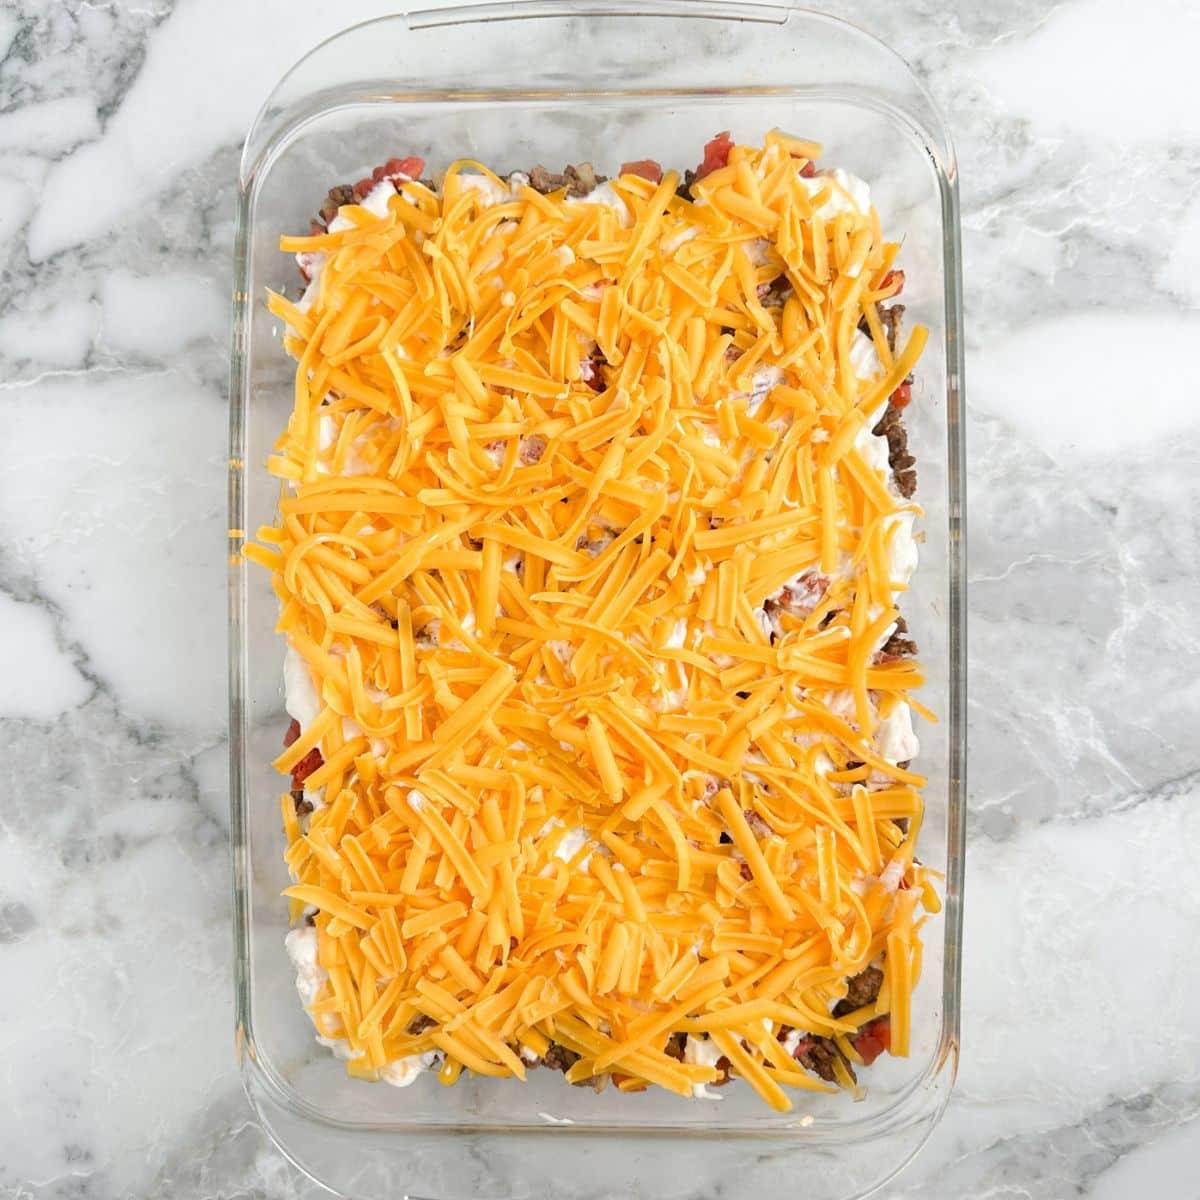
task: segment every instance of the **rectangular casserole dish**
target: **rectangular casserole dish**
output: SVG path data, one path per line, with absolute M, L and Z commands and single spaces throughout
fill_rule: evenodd
M 960 285 L 955 167 L 946 133 L 927 96 L 903 63 L 868 35 L 831 18 L 783 7 L 681 3 L 641 7 L 611 4 L 485 6 L 391 17 L 346 31 L 309 55 L 277 86 L 248 136 L 242 164 L 231 412 L 231 794 L 234 845 L 238 1047 L 248 1094 L 273 1137 L 302 1168 L 336 1191 L 357 1196 L 691 1195 L 728 1179 L 774 1196 L 850 1197 L 872 1190 L 916 1151 L 945 1104 L 957 1059 L 963 805 L 962 475 Z M 242 534 L 272 520 L 278 492 L 263 464 L 289 408 L 292 367 L 264 301 L 266 287 L 295 289 L 295 265 L 276 248 L 280 233 L 301 230 L 330 183 L 356 177 L 392 154 L 418 154 L 434 165 L 467 156 L 505 167 L 590 160 L 604 171 L 627 159 L 651 157 L 682 168 L 718 128 L 753 142 L 774 126 L 823 142 L 826 161 L 866 178 L 889 235 L 902 239 L 909 315 L 930 329 L 930 343 L 917 369 L 908 421 L 919 472 L 925 544 L 905 609 L 930 678 L 921 698 L 942 720 L 922 731 L 927 810 L 921 844 L 922 861 L 946 873 L 944 915 L 927 929 L 923 978 L 914 999 L 912 1057 L 880 1061 L 859 1104 L 844 1095 L 804 1099 L 791 1114 L 767 1113 L 747 1086 L 728 1088 L 719 1103 L 568 1088 L 547 1072 L 520 1086 L 472 1077 L 448 1090 L 429 1077 L 402 1091 L 356 1082 L 313 1040 L 282 942 L 288 923 L 274 758 L 282 719 L 282 640 L 273 632 L 277 604 L 263 573 L 249 573 L 238 555 Z

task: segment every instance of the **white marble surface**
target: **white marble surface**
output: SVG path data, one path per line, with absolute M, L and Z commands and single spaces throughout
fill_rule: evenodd
M 955 1100 L 927 1150 L 883 1195 L 900 1200 L 1121 1200 L 1140 1195 L 1200 1197 L 1200 885 L 1200 635 L 1200 414 L 1193 362 L 1200 335 L 1200 115 L 1191 84 L 1200 50 L 1200 7 L 1188 0 L 999 0 L 985 5 L 923 0 L 871 12 L 838 0 L 915 63 L 949 113 L 962 164 L 970 411 L 971 806 L 963 1063 Z M 301 0 L 117 0 L 116 4 L 11 0 L 0 9 L 0 230 L 4 254 L 0 330 L 0 741 L 8 768 L 0 817 L 0 1197 L 290 1197 L 317 1193 L 287 1166 L 249 1116 L 233 1065 L 224 722 L 225 396 L 234 186 L 240 139 L 268 86 L 299 53 L 347 20 L 348 9 Z M 393 6 L 374 0 L 353 7 L 363 17 Z

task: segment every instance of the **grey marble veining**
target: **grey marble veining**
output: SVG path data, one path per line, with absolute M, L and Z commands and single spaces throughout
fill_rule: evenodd
M 1196 860 L 1200 847 L 1200 411 L 1190 358 L 1200 339 L 1200 114 L 1190 86 L 1200 48 L 1200 8 L 1183 0 L 954 3 L 932 0 L 866 9 L 839 0 L 831 9 L 867 25 L 912 61 L 950 116 L 961 165 L 966 273 L 970 465 L 971 779 L 963 1060 L 955 1100 L 927 1149 L 883 1194 L 893 1200 L 1118 1200 L 1143 1195 L 1200 1196 L 1200 1026 Z M 17 0 L 0 10 L 0 426 L 4 431 L 0 497 L 0 744 L 8 770 L 0 832 L 0 1198 L 317 1196 L 251 1120 L 234 1070 L 223 702 L 225 388 L 234 185 L 240 138 L 272 80 L 351 14 L 307 0 L 57 3 Z M 364 18 L 392 7 L 372 0 L 354 8 Z

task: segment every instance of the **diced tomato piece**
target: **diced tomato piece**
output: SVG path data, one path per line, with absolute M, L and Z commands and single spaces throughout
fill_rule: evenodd
M 662 167 L 657 161 L 647 159 L 623 163 L 619 171 L 621 175 L 631 174 L 647 180 L 653 184 L 659 184 L 663 177 Z
M 293 719 L 290 723 L 285 733 L 283 740 L 283 746 L 286 748 L 291 746 L 300 736 L 301 730 L 298 720 Z
M 881 1054 L 890 1050 L 890 1018 L 886 1016 L 869 1023 L 853 1038 L 853 1045 L 867 1066 L 871 1065 Z
M 881 289 L 886 289 L 895 284 L 895 290 L 892 295 L 899 295 L 903 290 L 905 282 L 905 274 L 903 270 L 893 269 L 887 272 L 883 278 L 880 285 Z
M 695 174 L 695 182 L 711 173 L 727 165 L 730 152 L 734 145 L 729 131 L 721 131 L 704 146 L 704 157 Z
M 816 173 L 816 164 L 810 160 L 805 163 L 800 169 L 799 173 L 802 177 L 809 178 L 814 177 Z
M 391 158 L 385 164 L 375 168 L 371 177 L 359 180 L 353 187 L 354 198 L 360 201 L 380 182 L 387 180 L 395 184 L 418 179 L 424 173 L 425 163 L 421 157 L 412 156 L 403 158 Z
M 906 407 L 910 404 L 912 399 L 911 386 L 910 382 L 905 381 L 898 385 L 896 389 L 892 394 L 890 398 L 891 405 L 901 409 Z
M 399 177 L 409 180 L 417 180 L 424 173 L 425 163 L 423 159 L 415 156 L 401 158 L 392 158 L 385 164 L 381 178 L 387 178 L 394 181 Z
M 292 772 L 293 791 L 300 789 L 309 776 L 323 765 L 324 760 L 318 748 L 314 748 L 297 763 Z

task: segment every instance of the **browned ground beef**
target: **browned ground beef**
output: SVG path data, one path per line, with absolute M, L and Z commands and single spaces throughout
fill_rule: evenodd
M 320 216 L 326 225 L 337 215 L 338 208 L 354 202 L 353 185 L 339 185 L 330 189 L 325 200 L 320 209 Z
M 529 172 L 530 185 L 539 192 L 546 194 L 565 188 L 569 196 L 583 197 L 598 185 L 607 181 L 607 176 L 597 173 L 591 163 L 584 162 L 577 165 L 567 165 L 562 172 L 552 172 L 539 164 Z M 326 225 L 335 217 L 340 206 L 356 203 L 354 185 L 344 184 L 331 188 L 320 208 L 319 215 L 321 224 Z M 421 179 L 420 183 L 432 190 L 434 186 L 433 180 Z
M 529 173 L 530 186 L 542 194 L 548 194 L 566 187 L 568 195 L 575 197 L 585 196 L 597 185 L 606 181 L 607 177 L 596 173 L 590 163 L 585 162 L 577 165 L 567 165 L 562 173 L 553 173 L 540 164 L 532 169 Z
M 851 1064 L 847 1062 L 834 1041 L 823 1037 L 812 1037 L 798 1052 L 797 1059 L 804 1068 L 812 1071 L 827 1082 L 835 1082 L 834 1065 L 840 1058 L 843 1062 L 852 1079 L 856 1078 Z
M 889 463 L 894 473 L 897 490 L 905 498 L 911 498 L 915 491 L 917 483 L 914 457 L 908 453 L 907 430 L 903 422 L 901 410 L 890 403 L 873 430 L 874 435 L 887 437 L 889 452 Z
M 564 1073 L 580 1060 L 580 1055 L 557 1043 L 551 1043 L 542 1060 L 545 1066 L 554 1070 Z
M 893 354 L 899 353 L 899 342 L 905 306 L 903 304 L 895 303 L 880 309 L 879 314 L 881 323 Z
M 836 1018 L 875 1002 L 883 982 L 884 975 L 882 970 L 873 966 L 869 966 L 863 971 L 849 980 L 847 996 L 836 1005 L 832 1013 Z
M 904 498 L 911 498 L 915 491 L 917 483 L 914 457 L 908 453 L 907 430 L 904 423 L 901 409 L 889 403 L 872 432 L 877 436 L 886 436 L 889 448 L 889 462 L 895 477 L 897 489 Z M 880 318 L 893 354 L 898 354 L 900 349 L 900 338 L 905 306 L 896 302 L 880 309 Z
M 912 657 L 917 655 L 918 651 L 917 643 L 907 636 L 908 630 L 907 625 L 903 617 L 898 617 L 895 629 L 881 649 L 882 654 L 898 657 Z
M 760 301 L 765 308 L 776 308 L 783 307 L 787 300 L 795 292 L 788 277 L 785 273 L 778 276 L 768 284 L 759 285 L 758 296 Z
M 579 1054 L 557 1043 L 551 1043 L 545 1054 L 540 1061 L 541 1065 L 564 1074 L 581 1059 Z M 576 1081 L 573 1086 L 590 1088 L 597 1092 L 604 1091 L 610 1080 L 610 1074 L 606 1072 L 599 1075 Z

